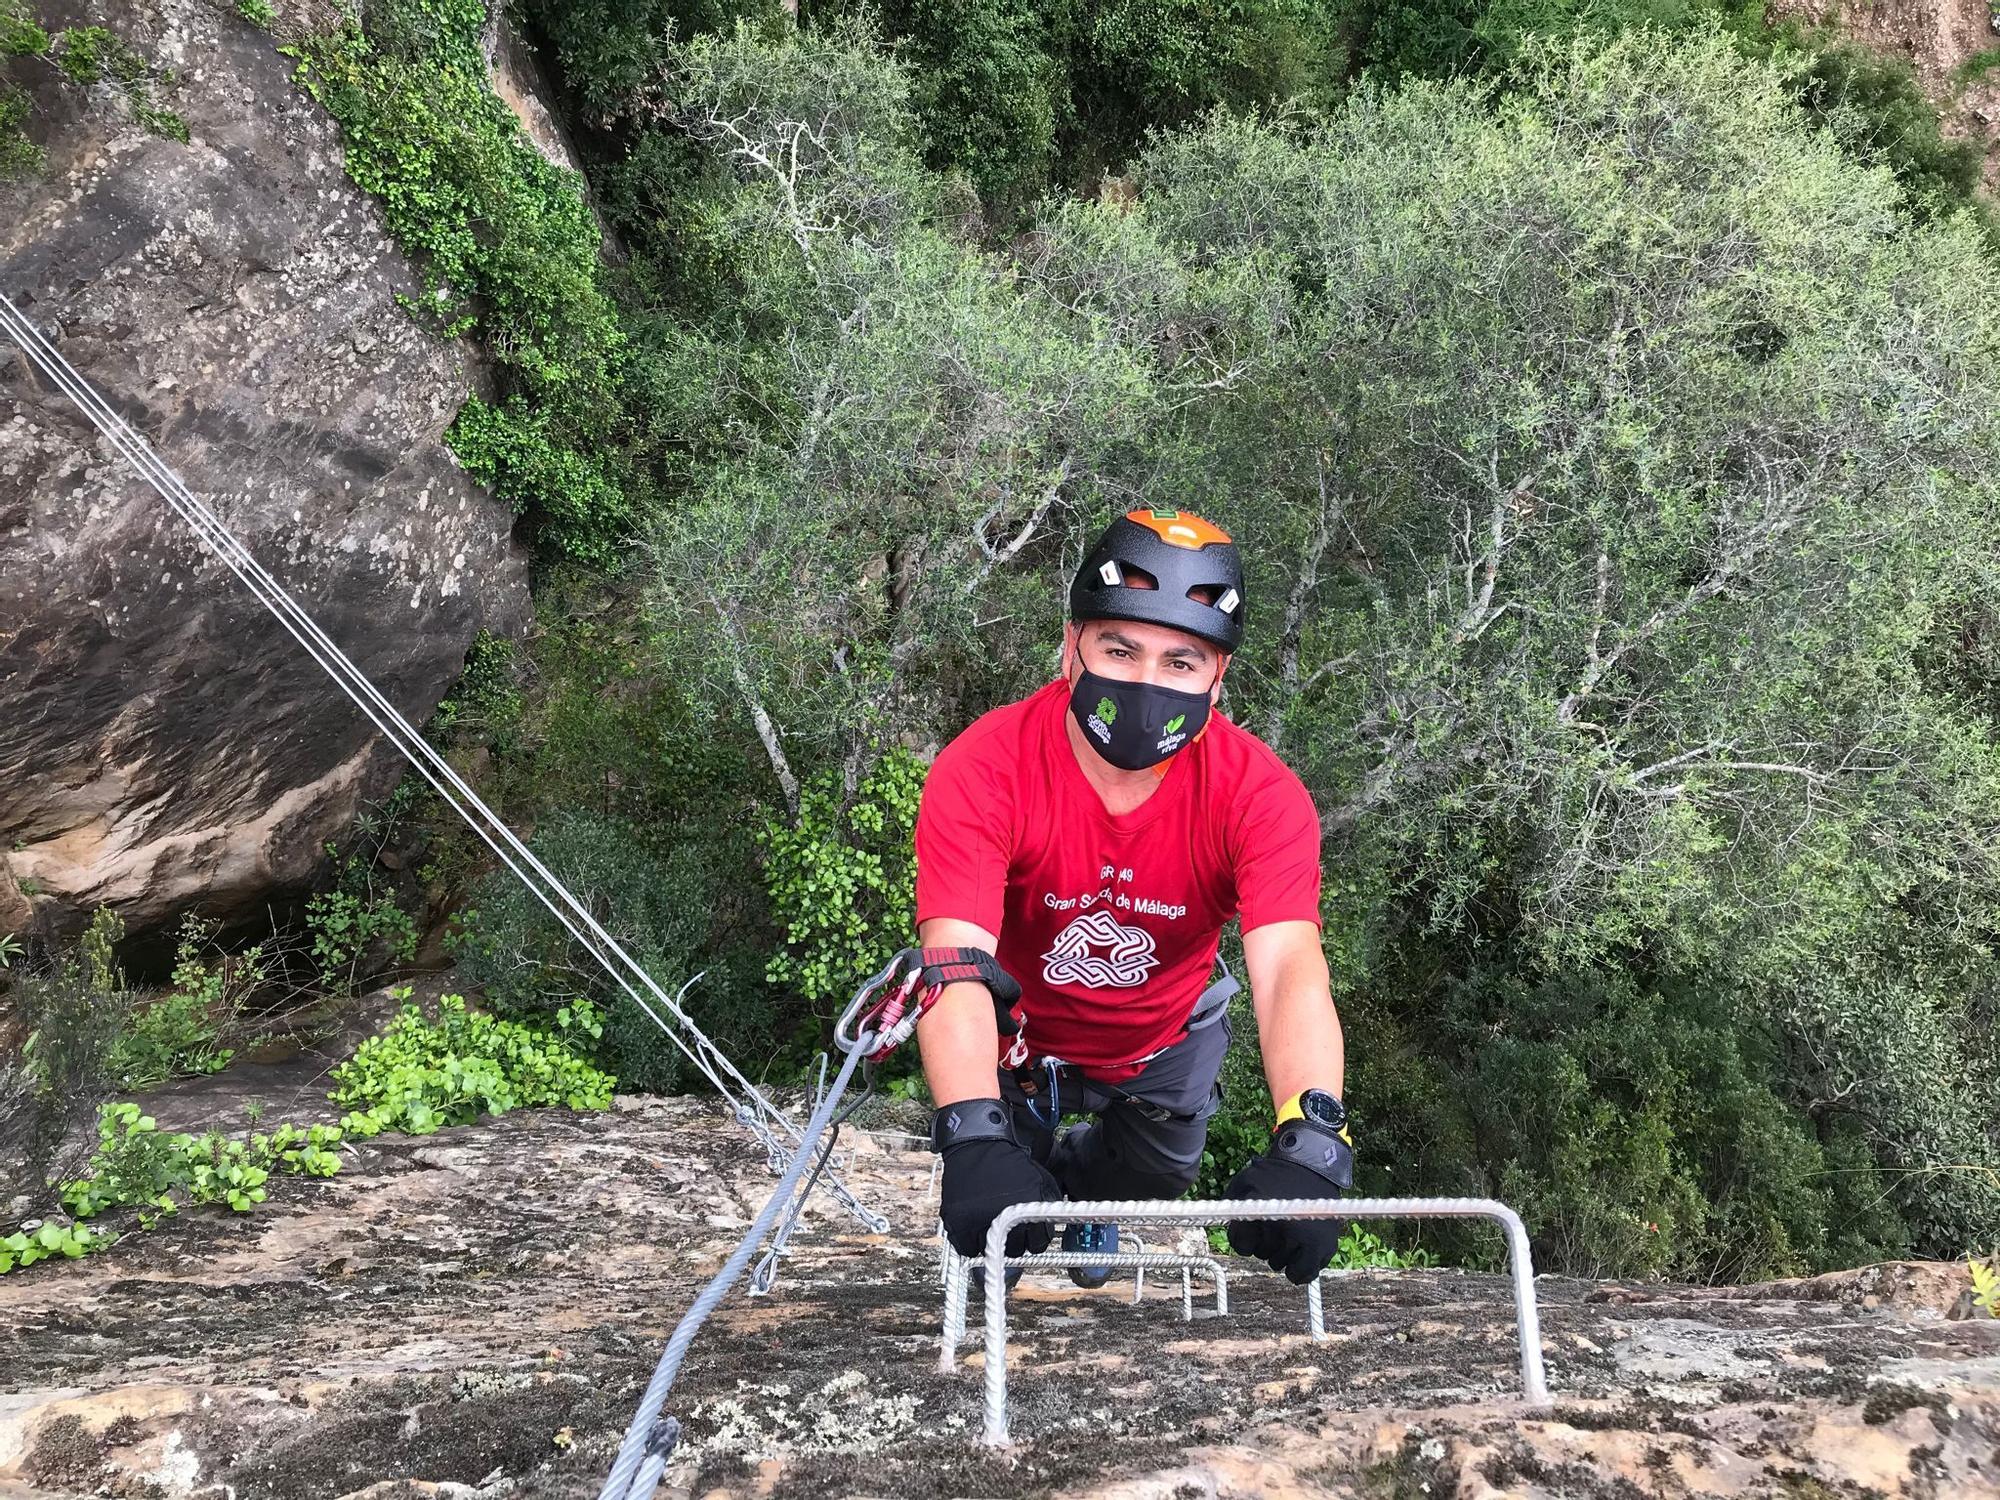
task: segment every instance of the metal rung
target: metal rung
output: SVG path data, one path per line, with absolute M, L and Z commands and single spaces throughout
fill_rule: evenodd
M 1259 1220 L 1478 1217 L 1497 1222 L 1506 1237 L 1515 1309 L 1524 1400 L 1531 1406 L 1548 1406 L 1549 1400 L 1542 1354 L 1531 1258 L 1524 1224 L 1512 1209 L 1496 1200 L 1452 1198 L 1260 1199 L 1256 1200 L 1041 1202 L 1014 1205 L 1000 1212 L 989 1229 L 984 1257 L 985 1362 L 985 1408 L 982 1441 L 991 1447 L 1008 1444 L 1006 1345 L 1005 1245 L 1010 1231 L 1026 1222 L 1170 1223 L 1209 1226 L 1252 1217 Z M 1115 1257 L 1089 1256 L 1088 1264 L 1114 1263 Z M 1318 1293 L 1318 1280 L 1309 1283 L 1309 1298 Z

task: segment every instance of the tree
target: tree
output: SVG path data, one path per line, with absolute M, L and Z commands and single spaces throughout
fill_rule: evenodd
M 921 163 L 900 70 L 839 35 L 698 41 L 676 51 L 682 119 L 732 167 L 735 186 L 710 204 L 709 233 L 733 246 L 740 293 L 705 322 L 662 329 L 653 350 L 688 457 L 651 547 L 662 658 L 753 725 L 782 798 L 796 811 L 802 782 L 834 774 L 849 797 L 891 745 L 934 744 L 1047 668 L 1081 537 L 1131 502 L 1199 507 L 1239 535 L 1251 560 L 1252 631 L 1228 703 L 1300 767 L 1327 817 L 1336 969 L 1419 1046 L 1442 1045 L 1440 984 L 1501 952 L 1528 978 L 1606 971 L 1707 986 L 1772 1043 L 1746 1047 L 1751 1088 L 1778 1088 L 1823 1148 L 1860 1130 L 1932 1247 L 1999 1230 L 1992 1059 L 1978 1027 L 1991 995 L 2000 790 L 1990 646 L 2000 441 L 2000 329 L 1977 229 L 1961 218 L 1914 226 L 1890 174 L 1858 165 L 1803 120 L 1780 75 L 1711 31 L 1529 48 L 1510 93 L 1471 83 L 1363 90 L 1322 126 L 1221 117 L 1146 152 L 1137 205 L 1056 204 L 1010 256 L 978 250 L 958 227 L 965 206 Z M 1408 966 L 1418 944 L 1444 967 L 1392 996 L 1368 988 Z M 1638 1004 L 1619 986 L 1582 984 L 1563 1006 Z M 1747 1249 L 1707 1246 L 1689 1253 L 1746 1265 Z

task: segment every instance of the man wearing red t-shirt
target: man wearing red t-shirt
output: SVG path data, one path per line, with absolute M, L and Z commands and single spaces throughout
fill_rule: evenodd
M 1335 1196 L 1352 1186 L 1352 1157 L 1342 1105 L 1343 1045 L 1319 934 L 1319 822 L 1305 787 L 1256 736 L 1211 712 L 1243 627 L 1243 580 L 1236 547 L 1220 529 L 1187 512 L 1136 511 L 1111 523 L 1073 582 L 1060 678 L 1027 698 L 984 715 L 939 754 L 923 794 L 916 830 L 918 931 L 924 948 L 978 948 L 1021 987 L 1016 1033 L 1003 1045 L 990 990 L 977 981 L 950 984 L 917 1029 L 927 1080 L 938 1107 L 931 1136 L 944 1158 L 942 1218 L 960 1253 L 978 1254 L 994 1216 L 1014 1202 L 1176 1197 L 1194 1182 L 1219 1089 L 1233 979 L 1210 985 L 1222 926 L 1238 915 L 1264 1063 L 1277 1117 L 1272 1145 L 1230 1180 L 1230 1198 Z M 1238 1219 L 1228 1225 L 1232 1245 L 1303 1282 L 1317 1276 L 1337 1248 L 1338 1222 Z M 1116 1251 L 1115 1225 L 1069 1224 L 1062 1239 L 1066 1251 Z M 1027 1224 L 1009 1238 L 1010 1255 L 1046 1248 L 1051 1228 Z M 1102 1285 L 1108 1269 L 1072 1271 L 1081 1285 Z M 1096 1117 L 1058 1134 L 1059 1119 L 1075 1112 Z

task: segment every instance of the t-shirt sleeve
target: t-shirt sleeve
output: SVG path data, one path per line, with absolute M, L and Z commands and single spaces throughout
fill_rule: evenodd
M 961 740 L 947 746 L 936 759 L 922 792 L 914 837 L 916 861 L 916 922 L 947 917 L 971 922 L 996 935 L 1001 931 L 1012 827 L 1009 780 L 975 754 L 975 747 Z
M 1247 797 L 1238 820 L 1232 850 L 1241 929 L 1245 932 L 1274 922 L 1292 920 L 1320 921 L 1321 872 L 1319 816 L 1308 791 L 1289 769 L 1274 764 L 1271 775 L 1261 779 Z

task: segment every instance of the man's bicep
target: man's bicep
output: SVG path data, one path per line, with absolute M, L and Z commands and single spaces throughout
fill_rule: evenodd
M 1288 980 L 1322 980 L 1326 972 L 1319 923 L 1301 918 L 1269 922 L 1243 932 L 1244 959 L 1254 1007 L 1262 1020 L 1263 1007 L 1276 997 Z
M 1322 884 L 1320 827 L 1312 799 L 1296 778 L 1288 774 L 1262 787 L 1236 827 L 1232 848 L 1239 912 L 1246 937 L 1253 930 L 1300 920 L 1317 927 Z
M 915 829 L 916 885 L 915 919 L 920 931 L 932 920 L 955 920 L 982 929 L 990 938 L 1000 930 L 1011 844 L 1009 804 L 1002 790 L 976 766 L 947 749 L 934 766 L 924 788 Z

